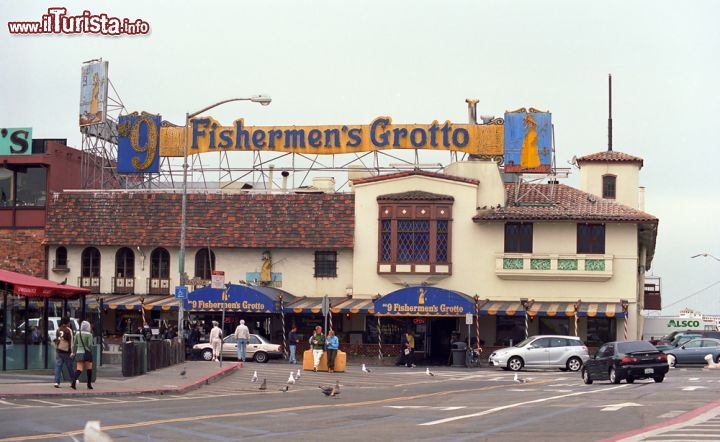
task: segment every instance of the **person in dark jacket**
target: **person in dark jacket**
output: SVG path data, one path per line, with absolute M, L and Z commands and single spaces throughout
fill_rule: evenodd
M 63 366 L 67 368 L 68 375 L 72 377 L 74 373 L 72 364 L 73 360 L 72 356 L 73 338 L 73 333 L 69 326 L 70 320 L 66 317 L 61 318 L 60 326 L 56 333 L 56 338 L 55 342 L 56 348 L 56 361 L 54 373 L 54 388 L 60 388 Z
M 297 327 L 293 325 L 290 332 L 288 336 L 288 343 L 290 355 L 289 356 L 289 363 L 293 364 L 297 364 L 296 357 L 296 352 L 298 340 L 297 335 Z

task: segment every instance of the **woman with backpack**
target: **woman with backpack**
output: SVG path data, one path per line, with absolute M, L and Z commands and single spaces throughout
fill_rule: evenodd
M 73 353 L 75 354 L 76 364 L 76 372 L 70 388 L 76 389 L 76 383 L 84 370 L 87 370 L 87 389 L 93 389 L 91 384 L 93 371 L 93 337 L 90 323 L 87 321 L 82 321 L 80 329 L 75 336 L 73 348 Z

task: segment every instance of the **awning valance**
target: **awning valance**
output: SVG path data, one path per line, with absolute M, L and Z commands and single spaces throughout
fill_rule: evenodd
M 228 284 L 225 290 L 208 287 L 201 288 L 188 293 L 188 297 L 185 301 L 184 308 L 189 311 L 222 311 L 223 309 L 227 312 L 264 313 L 277 313 L 276 300 L 257 288 L 259 287 L 235 284 Z
M 519 301 L 515 302 L 501 301 L 490 301 L 483 304 L 479 307 L 479 315 L 502 315 L 507 316 L 524 315 L 523 306 Z
M 4 282 L 13 286 L 13 294 L 31 297 L 54 297 L 71 298 L 91 293 L 89 289 L 62 284 L 52 281 L 23 274 L 0 269 L 0 282 Z
M 605 317 L 610 318 L 617 317 L 622 318 L 624 314 L 621 303 L 582 303 L 577 316 L 584 317 Z
M 544 302 L 534 302 L 528 309 L 528 315 L 533 316 L 563 317 L 568 317 L 575 316 L 575 303 Z
M 530 302 L 527 312 L 529 316 L 566 317 L 571 317 L 575 316 L 575 307 L 576 303 L 570 302 Z M 520 301 L 480 301 L 479 314 L 484 315 L 499 315 L 508 316 L 525 315 L 523 305 Z M 622 316 L 623 312 L 621 303 L 580 303 L 579 309 L 577 313 L 577 317 L 606 317 L 610 318 L 618 316 Z
M 381 316 L 443 316 L 447 317 L 462 316 L 475 311 L 475 301 L 469 296 L 462 293 L 436 287 L 424 286 L 414 286 L 400 289 L 385 295 L 374 302 L 374 310 L 376 315 Z
M 176 299 L 172 296 L 142 295 L 111 295 L 101 297 L 103 307 L 112 310 L 135 310 L 139 311 L 142 307 L 146 310 L 165 311 L 178 310 L 178 304 Z M 98 299 L 89 297 L 85 305 L 89 308 L 98 308 Z
M 329 298 L 330 310 L 333 314 L 352 313 L 361 313 L 374 314 L 372 299 L 356 299 L 344 297 Z M 323 297 L 308 297 L 298 299 L 284 307 L 286 313 L 299 313 L 321 314 Z

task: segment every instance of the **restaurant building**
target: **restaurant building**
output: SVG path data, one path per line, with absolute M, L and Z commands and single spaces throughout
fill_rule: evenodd
M 659 219 L 645 212 L 639 176 L 644 160 L 619 152 L 607 151 L 578 158 L 581 185 L 579 189 L 551 180 L 540 184 L 524 182 L 519 175 L 504 174 L 496 162 L 477 159 L 452 163 L 439 174 L 417 170 L 353 179 L 350 192 L 336 192 L 333 188 L 194 191 L 189 194 L 185 267 L 192 300 L 207 291 L 207 304 L 190 305 L 186 320 L 220 319 L 224 305 L 228 331 L 243 317 L 254 330 L 282 343 L 283 325 L 297 324 L 302 337 L 322 321 L 322 298 L 329 296 L 332 323 L 347 351 L 360 354 L 397 354 L 402 333 L 412 331 L 420 358 L 446 360 L 453 339 L 479 336 L 486 346 L 505 345 L 539 333 L 577 334 L 591 346 L 614 339 L 639 337 L 644 299 L 644 272 L 651 267 Z M 92 306 L 104 312 L 103 326 L 108 334 L 121 333 L 139 325 L 142 316 L 156 324 L 178 320 L 173 289 L 181 283 L 178 271 L 181 196 L 178 190 L 65 191 L 51 195 L 46 235 L 49 263 L 66 256 L 67 267 L 62 274 L 47 266 L 49 279 L 69 282 L 91 290 Z M 223 271 L 227 290 L 208 291 L 213 271 Z M 469 315 L 474 319 L 472 327 L 465 325 Z

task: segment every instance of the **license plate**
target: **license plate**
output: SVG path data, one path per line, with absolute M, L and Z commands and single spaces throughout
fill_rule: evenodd
M 646 374 L 650 374 L 654 373 L 654 369 L 652 368 L 648 368 L 644 370 L 645 375 Z

